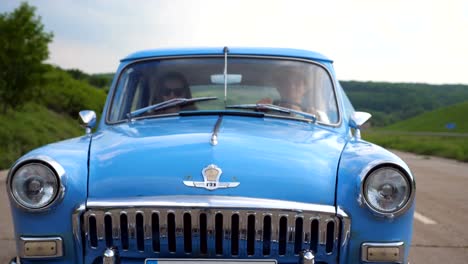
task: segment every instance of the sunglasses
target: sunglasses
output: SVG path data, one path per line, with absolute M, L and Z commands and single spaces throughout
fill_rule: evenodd
M 162 91 L 162 95 L 165 96 L 172 96 L 170 95 L 177 96 L 182 96 L 184 93 L 184 88 L 176 88 L 174 89 L 165 89 Z

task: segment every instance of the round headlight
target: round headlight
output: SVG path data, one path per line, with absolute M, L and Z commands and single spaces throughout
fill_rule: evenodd
M 38 163 L 30 163 L 20 167 L 12 176 L 11 183 L 11 193 L 15 200 L 22 206 L 29 209 L 40 209 L 45 207 L 52 203 L 57 196 L 59 189 L 59 180 L 55 173 L 46 165 Z
M 375 170 L 366 177 L 363 188 L 364 197 L 369 206 L 374 210 L 380 213 L 387 214 L 392 214 L 397 212 L 406 206 L 410 198 L 412 190 L 411 184 L 405 174 L 404 174 L 398 169 L 391 167 L 383 167 Z

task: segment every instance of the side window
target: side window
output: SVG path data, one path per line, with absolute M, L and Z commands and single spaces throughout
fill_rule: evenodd
M 348 118 L 355 112 L 355 110 L 346 94 L 343 89 L 341 85 L 339 85 L 341 92 L 343 100 L 345 113 L 346 114 Z

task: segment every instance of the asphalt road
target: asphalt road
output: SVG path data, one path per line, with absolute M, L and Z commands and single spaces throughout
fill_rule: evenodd
M 422 156 L 399 152 L 394 152 L 408 163 L 416 177 L 417 183 L 416 208 L 417 214 L 415 214 L 413 243 L 410 254 L 410 260 L 412 264 L 438 264 L 442 263 L 459 264 L 468 264 L 468 164 L 446 159 Z M 6 263 L 15 253 L 15 247 L 13 237 L 13 229 L 7 196 L 5 192 L 5 172 L 0 172 L 0 263 Z

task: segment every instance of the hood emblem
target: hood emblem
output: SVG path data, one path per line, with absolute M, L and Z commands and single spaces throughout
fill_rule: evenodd
M 208 190 L 213 190 L 223 188 L 231 188 L 236 187 L 241 183 L 239 182 L 220 182 L 219 180 L 222 173 L 222 171 L 220 168 L 213 164 L 206 166 L 202 171 L 202 173 L 204 180 L 203 182 L 189 181 L 183 181 L 183 182 L 186 186 L 200 188 L 204 188 Z

